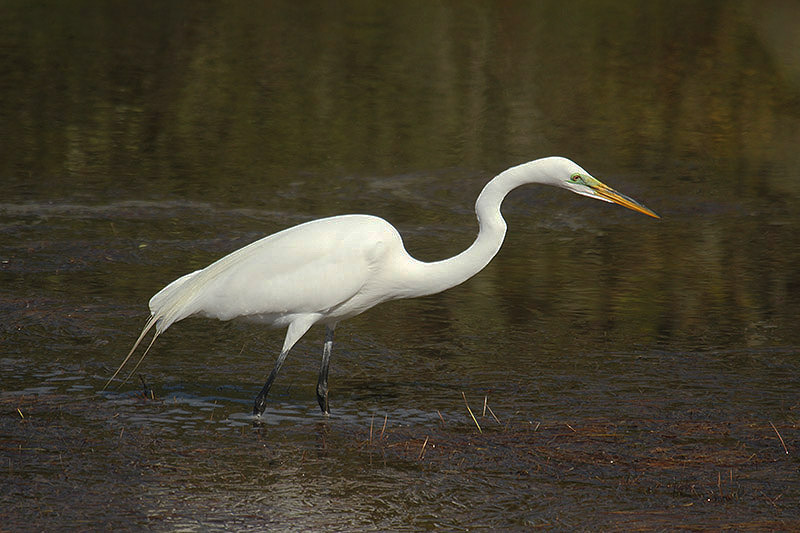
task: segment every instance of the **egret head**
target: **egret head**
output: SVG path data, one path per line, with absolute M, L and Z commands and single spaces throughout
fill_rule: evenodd
M 555 185 L 581 195 L 600 200 L 617 204 L 633 210 L 656 218 L 660 218 L 656 213 L 635 200 L 616 191 L 592 176 L 577 164 L 566 158 L 553 158 L 552 164 L 558 169 Z

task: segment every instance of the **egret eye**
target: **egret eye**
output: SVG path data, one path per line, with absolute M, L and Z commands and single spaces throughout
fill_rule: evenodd
M 573 174 L 570 178 L 572 182 L 578 182 L 582 181 L 581 176 L 577 174 Z

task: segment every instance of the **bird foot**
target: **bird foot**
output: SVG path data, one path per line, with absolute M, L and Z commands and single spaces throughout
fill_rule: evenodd
M 266 407 L 266 398 L 257 397 L 255 401 L 253 409 L 253 415 L 256 417 L 261 418 L 262 415 Z
M 319 405 L 322 412 L 325 416 L 329 416 L 330 412 L 329 413 L 328 394 L 327 383 L 318 383 L 316 391 L 317 400 Z
M 324 395 L 320 394 L 317 395 L 318 403 L 320 407 L 323 414 L 327 417 L 331 414 L 330 413 L 328 404 L 327 391 Z

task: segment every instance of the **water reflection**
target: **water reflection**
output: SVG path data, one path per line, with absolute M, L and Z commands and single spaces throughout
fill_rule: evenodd
M 563 5 L 549 2 L 533 5 L 436 5 L 412 16 L 393 6 L 328 7 L 272 3 L 249 14 L 215 5 L 187 11 L 181 3 L 135 9 L 113 4 L 87 18 L 83 9 L 58 5 L 46 13 L 20 3 L 6 13 L 14 55 L 3 106 L 3 136 L 22 148 L 6 169 L 19 189 L 37 197 L 89 196 L 179 196 L 245 204 L 304 172 L 322 173 L 327 187 L 343 174 L 370 172 L 384 174 L 452 165 L 498 170 L 510 163 L 553 152 L 574 156 L 591 169 L 603 161 L 606 172 L 658 171 L 708 180 L 708 174 L 730 175 L 730 181 L 714 180 L 715 197 L 730 198 L 744 188 L 792 193 L 786 170 L 796 167 L 796 85 L 781 75 L 790 49 L 775 38 L 797 16 L 782 4 L 707 3 L 702 6 L 655 3 L 646 8 L 633 4 L 607 9 L 586 1 Z M 665 195 L 681 190 L 670 180 L 659 180 Z M 25 30 L 33 19 L 45 34 Z M 21 181 L 29 176 L 47 176 L 26 185 Z M 306 192 L 315 198 L 324 188 Z

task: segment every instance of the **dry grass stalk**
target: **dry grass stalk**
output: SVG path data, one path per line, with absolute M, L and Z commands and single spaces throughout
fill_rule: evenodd
M 462 396 L 463 398 L 468 411 L 474 422 L 480 434 L 481 433 L 482 435 L 482 430 L 468 403 L 464 392 L 462 390 Z
M 429 438 L 430 437 L 426 436 L 418 456 L 418 460 L 422 460 L 422 459 L 424 456 L 425 449 Z
M 496 416 L 491 408 L 492 407 L 487 406 L 488 409 L 491 415 L 496 422 L 501 425 L 501 423 L 497 416 Z
M 500 421 L 496 415 L 494 413 L 490 406 L 488 406 L 488 395 L 485 395 L 484 400 L 482 415 L 481 415 L 483 419 L 484 417 L 485 419 L 487 410 L 488 410 L 492 417 L 498 424 L 502 425 Z
M 786 454 L 789 454 L 789 452 L 782 437 L 775 426 L 770 420 L 769 423 L 773 430 L 774 430 L 780 441 Z

